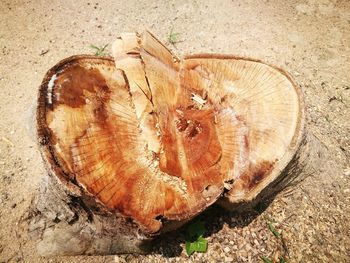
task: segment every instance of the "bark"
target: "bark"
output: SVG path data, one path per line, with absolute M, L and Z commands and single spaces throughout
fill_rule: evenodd
M 150 239 L 137 232 L 137 228 L 134 223 L 126 218 L 101 210 L 94 200 L 85 197 L 74 195 L 53 176 L 50 175 L 45 178 L 41 185 L 40 192 L 34 203 L 33 210 L 34 216 L 30 222 L 29 229 L 31 236 L 39 240 L 37 247 L 38 253 L 42 256 L 73 255 L 105 255 L 123 253 L 147 253 L 151 247 Z

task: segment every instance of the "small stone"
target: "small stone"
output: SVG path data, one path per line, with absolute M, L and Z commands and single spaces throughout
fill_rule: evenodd
M 230 252 L 230 248 L 229 247 L 225 247 L 224 250 L 225 253 L 229 253 Z
M 233 262 L 233 258 L 231 257 L 225 257 L 225 262 Z
M 348 168 L 344 170 L 344 175 L 346 176 L 350 176 L 350 168 Z

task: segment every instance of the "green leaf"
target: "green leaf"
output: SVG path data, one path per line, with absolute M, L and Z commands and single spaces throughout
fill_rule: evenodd
M 207 240 L 205 240 L 201 235 L 198 239 L 192 242 L 188 241 L 186 241 L 186 252 L 188 256 L 192 255 L 195 252 L 199 252 L 203 253 L 207 251 L 208 244 Z
M 269 230 L 277 237 L 280 237 L 281 235 L 275 228 L 272 224 L 273 223 L 268 223 Z
M 203 253 L 207 251 L 208 243 L 208 241 L 201 236 L 200 236 L 196 242 L 196 250 L 197 252 L 201 252 Z
M 188 226 L 187 230 L 188 238 L 191 239 L 195 239 L 199 238 L 199 237 L 204 235 L 205 231 L 205 227 L 204 222 L 200 221 L 197 221 Z
M 264 256 L 259 257 L 262 259 L 264 263 L 272 263 L 274 262 L 270 259 Z
M 199 252 L 203 253 L 207 251 L 208 243 L 206 239 L 203 236 L 205 232 L 205 226 L 204 222 L 200 221 L 196 221 L 194 222 L 188 226 L 186 233 L 186 243 L 185 248 L 186 246 L 186 252 L 188 256 L 192 255 L 195 252 Z
M 186 241 L 186 245 L 185 246 L 187 255 L 189 256 L 193 254 L 195 252 L 194 247 L 192 242 L 188 241 Z
M 287 262 L 284 258 L 280 258 L 279 263 L 286 263 Z
M 168 36 L 168 39 L 169 43 L 173 44 L 177 44 L 175 43 L 179 42 L 177 38 L 179 34 L 180 33 L 174 33 L 172 28 Z
M 178 34 L 176 33 L 171 33 L 173 34 L 169 35 L 169 42 L 173 44 L 177 42 L 177 38 Z

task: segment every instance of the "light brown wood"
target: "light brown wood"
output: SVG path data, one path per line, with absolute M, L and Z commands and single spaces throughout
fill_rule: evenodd
M 112 44 L 113 59 L 90 56 L 74 56 L 59 63 L 48 72 L 40 88 L 37 113 L 38 137 L 41 150 L 50 175 L 48 183 L 43 187 L 43 193 L 37 201 L 38 211 L 47 219 L 39 218 L 38 222 L 44 221 L 42 230 L 41 255 L 66 254 L 101 254 L 130 252 L 141 253 L 147 250 L 147 242 L 153 236 L 178 227 L 200 213 L 220 198 L 220 202 L 225 208 L 236 209 L 242 204 L 255 203 L 282 189 L 292 177 L 288 172 L 282 173 L 300 150 L 304 136 L 304 109 L 301 92 L 288 74 L 281 70 L 256 60 L 231 56 L 200 54 L 178 59 L 149 32 L 123 34 Z M 117 243 L 111 248 L 107 247 L 118 235 L 125 245 Z M 101 224 L 110 230 L 117 221 L 117 226 L 106 235 Z M 105 237 L 105 243 L 99 247 L 97 237 Z M 74 239 L 76 232 L 91 234 Z M 66 215 L 57 223 L 51 223 L 61 214 Z M 60 232 L 65 233 L 61 239 L 57 237 Z M 56 208 L 54 203 L 61 203 Z
M 159 218 L 179 221 L 191 218 L 207 206 L 216 201 L 221 192 L 222 180 L 218 172 L 214 172 L 212 167 L 220 157 L 220 146 L 213 130 L 213 117 L 211 112 L 184 113 L 184 118 L 194 118 L 203 119 L 202 125 L 203 132 L 193 140 L 185 133 L 181 133 L 175 124 L 177 120 L 176 109 L 172 106 L 166 109 L 166 102 L 163 106 L 165 111 L 159 117 L 159 130 L 163 148 L 157 152 L 149 150 L 145 141 L 148 137 L 142 136 L 144 124 L 140 129 L 134 105 L 146 102 L 138 97 L 133 104 L 133 91 L 129 91 L 129 87 L 121 71 L 115 69 L 112 61 L 87 57 L 78 59 L 74 58 L 58 69 L 56 74 L 50 76 L 48 93 L 43 93 L 46 105 L 40 109 L 45 117 L 39 125 L 39 138 L 46 132 L 48 158 L 53 166 L 61 170 L 61 178 L 74 183 L 85 192 L 92 195 L 110 211 L 117 211 L 137 222 L 144 232 L 152 234 L 160 230 L 162 223 Z M 156 115 L 150 107 L 140 118 L 143 125 L 146 121 L 150 131 L 155 130 L 155 122 L 144 115 Z M 187 157 L 182 162 L 174 160 L 180 151 Z M 192 158 L 191 148 L 198 149 L 196 159 Z M 217 190 L 208 191 L 208 186 Z M 207 141 L 210 136 L 214 136 L 212 140 Z M 214 160 L 207 163 L 209 157 Z M 50 82 L 54 83 L 51 89 Z
M 233 182 L 225 185 L 228 191 L 225 196 L 231 203 L 250 202 L 266 187 L 274 181 L 290 161 L 299 147 L 303 136 L 304 124 L 304 109 L 301 92 L 288 74 L 282 70 L 252 59 L 229 56 L 200 54 L 185 57 L 186 78 L 185 83 L 187 84 L 193 81 L 208 93 L 208 97 L 219 111 L 231 111 L 240 124 L 225 122 L 224 131 L 228 140 L 222 141 L 222 145 L 226 145 L 227 149 L 222 161 L 223 165 L 229 165 L 229 169 L 224 170 L 227 179 Z M 234 131 L 234 127 L 242 126 L 240 131 Z

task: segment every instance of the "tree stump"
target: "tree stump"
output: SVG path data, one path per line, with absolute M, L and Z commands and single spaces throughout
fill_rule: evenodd
M 176 57 L 148 31 L 140 35 L 136 33 L 122 34 L 114 43 L 112 49 L 114 59 L 84 55 L 67 58 L 48 71 L 40 87 L 37 111 L 37 129 L 39 145 L 48 173 L 35 204 L 35 216 L 30 227 L 31 231 L 39 234 L 38 251 L 43 256 L 58 255 L 137 253 L 146 253 L 154 236 L 177 228 L 203 211 L 218 200 L 225 208 L 236 209 L 263 199 L 280 190 L 297 176 L 296 170 L 308 154 L 306 145 L 308 141 L 304 132 L 304 109 L 301 92 L 289 75 L 282 70 L 252 59 L 230 56 L 204 54 L 187 56 L 181 60 Z

